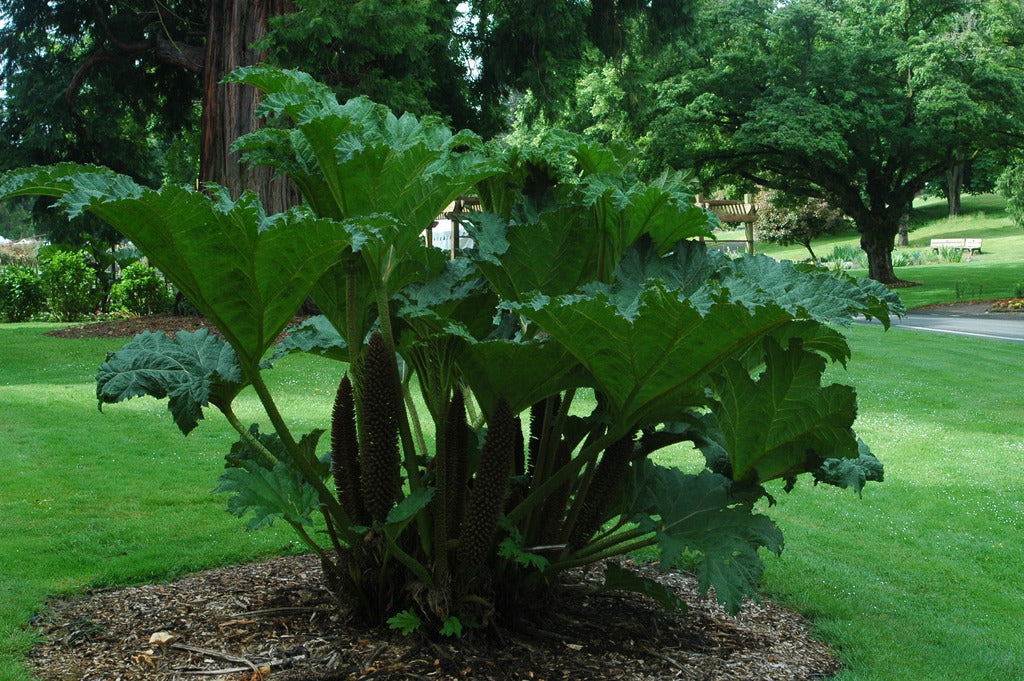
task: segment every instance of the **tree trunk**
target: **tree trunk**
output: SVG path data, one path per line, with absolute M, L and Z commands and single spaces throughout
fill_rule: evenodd
M 900 217 L 898 231 L 898 246 L 903 247 L 909 247 L 909 223 L 912 204 L 908 201 Z
M 816 263 L 818 260 L 812 249 L 810 240 L 801 242 L 808 251 L 810 255 L 811 261 Z
M 199 183 L 212 182 L 226 187 L 235 199 L 246 189 L 258 192 L 267 214 L 277 213 L 297 204 L 300 198 L 294 186 L 285 178 L 273 178 L 272 169 L 265 167 L 248 168 L 240 161 L 240 154 L 230 151 L 231 144 L 240 136 L 257 128 L 255 111 L 260 97 L 253 87 L 236 84 L 221 84 L 222 78 L 238 68 L 259 63 L 263 55 L 252 48 L 253 43 L 266 34 L 268 18 L 294 10 L 291 0 L 208 0 L 207 39 L 203 87 L 204 91 Z
M 965 172 L 966 162 L 958 157 L 947 170 L 947 191 L 948 213 L 948 217 L 954 217 L 962 215 L 961 202 L 961 195 Z
M 892 254 L 896 234 L 898 229 L 895 218 L 889 219 L 872 216 L 858 221 L 858 229 L 861 233 L 861 246 L 867 255 L 868 265 L 868 277 L 890 286 L 906 283 L 896 277 L 892 262 Z

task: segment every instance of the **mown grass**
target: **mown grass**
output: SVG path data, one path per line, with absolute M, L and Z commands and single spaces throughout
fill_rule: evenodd
M 790 495 L 774 489 L 779 505 L 765 509 L 783 528 L 788 546 L 780 558 L 769 557 L 765 591 L 810 616 L 819 634 L 835 647 L 846 665 L 841 681 L 944 679 L 971 681 L 1024 678 L 1024 651 L 1019 644 L 1020 613 L 1024 611 L 1024 594 L 1019 587 L 1019 566 L 1024 564 L 1024 543 L 1018 528 L 1024 513 L 1024 454 L 1019 397 L 1021 345 L 866 326 L 849 331 L 855 355 L 848 372 L 837 371 L 833 379 L 857 386 L 860 398 L 859 432 L 886 464 L 886 482 L 868 487 L 861 500 L 850 492 L 802 484 Z M 80 592 L 87 587 L 167 579 L 188 571 L 299 549 L 285 527 L 253 534 L 224 512 L 224 500 L 209 493 L 222 467 L 222 455 L 236 438 L 215 414 L 186 439 L 177 432 L 163 404 L 146 398 L 106 407 L 102 415 L 95 410 L 93 375 L 106 350 L 119 348 L 124 341 L 62 340 L 41 336 L 47 325 L 0 325 L 0 344 L 5 350 L 0 376 L 0 434 L 5 444 L 0 450 L 0 519 L 0 681 L 23 681 L 29 677 L 19 665 L 34 636 L 26 623 L 50 595 Z M 279 389 L 283 410 L 308 428 L 324 425 L 337 376 L 333 365 L 313 358 L 295 357 L 279 362 L 269 377 Z M 256 404 L 243 393 L 242 420 L 256 418 Z
M 285 526 L 254 534 L 245 532 L 244 523 L 225 513 L 225 498 L 210 494 L 223 467 L 223 456 L 237 437 L 215 412 L 186 438 L 174 427 L 164 403 L 144 398 L 96 410 L 94 375 L 106 352 L 122 347 L 124 340 L 63 340 L 42 335 L 50 326 L 40 324 L 0 325 L 0 471 L 0 621 L 0 681 L 21 681 L 28 678 L 19 663 L 34 637 L 27 623 L 48 596 L 78 592 L 84 588 L 163 580 L 191 571 L 299 549 Z M 323 425 L 316 417 L 326 417 L 336 378 L 314 359 L 296 357 L 280 363 L 270 378 L 283 388 L 282 408 L 310 428 Z M 255 400 L 243 394 L 240 404 L 243 419 L 256 420 Z M 315 393 L 311 400 L 305 388 L 312 378 Z
M 835 376 L 857 387 L 860 406 L 858 432 L 886 465 L 886 482 L 868 487 L 861 500 L 839 490 L 800 486 L 791 495 L 779 494 L 779 505 L 770 511 L 784 531 L 789 546 L 780 559 L 770 561 L 764 588 L 813 618 L 816 628 L 839 652 L 848 668 L 839 676 L 844 681 L 944 679 L 963 681 L 1024 678 L 1024 648 L 1020 644 L 1020 619 L 1024 609 L 1024 591 L 1020 587 L 1020 566 L 1024 564 L 1024 537 L 1019 530 L 1024 511 L 1024 414 L 1019 399 L 1022 371 L 1020 344 L 893 329 L 886 334 L 878 327 L 858 326 L 851 333 L 854 356 L 848 376 Z
M 867 486 L 861 499 L 847 490 L 812 485 L 803 479 L 789 495 L 777 483 L 769 486 L 778 505 L 761 509 L 779 523 L 787 546 L 780 557 L 766 555 L 765 593 L 809 617 L 817 634 L 834 647 L 845 664 L 838 681 L 883 681 L 1024 679 L 1024 649 L 1020 645 L 1020 620 L 1024 605 L 1018 574 L 1024 561 L 1024 540 L 1018 527 L 1024 510 L 1024 414 L 1018 398 L 1022 376 L 1020 344 L 859 325 L 848 332 L 854 354 L 848 370 L 834 369 L 829 379 L 857 387 L 859 400 L 858 433 L 886 465 L 885 482 Z M 688 468 L 695 464 L 692 453 L 682 452 L 665 460 Z
M 938 303 L 1012 297 L 1024 282 L 1024 231 L 1014 225 L 1006 212 L 1004 198 L 994 195 L 964 196 L 962 202 L 963 216 L 948 219 L 945 199 L 935 198 L 916 201 L 911 221 L 910 246 L 896 249 L 909 254 L 928 251 L 930 239 L 967 237 L 983 239 L 982 253 L 973 255 L 959 263 L 917 265 L 896 268 L 897 277 L 922 285 L 899 290 L 908 308 Z M 812 247 L 819 258 L 827 257 L 837 245 L 859 248 L 859 235 L 854 232 L 823 237 L 812 242 Z M 779 259 L 804 260 L 810 256 L 803 246 L 780 246 L 758 243 L 757 251 Z M 739 230 L 719 233 L 720 238 L 742 238 Z M 851 270 L 854 275 L 865 276 L 864 270 Z

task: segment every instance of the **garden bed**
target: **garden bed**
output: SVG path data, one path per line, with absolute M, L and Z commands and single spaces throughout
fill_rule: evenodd
M 672 679 L 794 681 L 827 677 L 839 670 L 839 663 L 826 646 L 812 637 L 801 617 L 773 603 L 746 604 L 737 618 L 729 616 L 710 598 L 700 596 L 694 578 L 677 573 L 661 573 L 651 566 L 640 568 L 647 577 L 655 578 L 676 592 L 689 606 L 688 613 L 666 612 L 653 601 L 633 594 L 611 593 L 583 595 L 603 582 L 599 568 L 575 572 L 556 596 L 561 601 L 546 616 L 521 624 L 517 630 L 478 630 L 462 641 L 432 641 L 416 634 L 405 637 L 391 630 L 361 627 L 341 616 L 320 584 L 320 566 L 313 556 L 293 556 L 195 574 L 175 582 L 93 592 L 83 597 L 58 602 L 33 621 L 45 640 L 30 653 L 32 673 L 45 681 L 175 681 L 185 679 L 276 679 L 286 681 L 370 679 L 388 681 L 422 679 L 651 681 Z M 174 637 L 162 646 L 149 641 L 158 631 Z

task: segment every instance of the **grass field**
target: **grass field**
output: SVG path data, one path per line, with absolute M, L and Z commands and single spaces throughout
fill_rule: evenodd
M 1024 536 L 1019 529 L 1024 513 L 1024 415 L 1019 397 L 1024 375 L 1024 345 L 894 329 L 886 333 L 875 327 L 859 326 L 851 331 L 854 352 L 849 374 L 834 377 L 857 387 L 860 407 L 858 432 L 886 465 L 886 482 L 867 487 L 861 500 L 833 488 L 798 487 L 792 495 L 779 494 L 780 505 L 770 512 L 783 528 L 788 547 L 779 560 L 770 560 L 765 588 L 813 618 L 817 630 L 838 649 L 848 668 L 840 677 L 843 681 L 982 680 L 1024 679 L 1024 652 L 1020 631 L 1024 600 L 1019 571 L 1024 563 Z M 954 358 L 973 357 L 969 364 Z
M 983 681 L 1024 678 L 1024 648 L 1019 644 L 1024 595 L 1018 579 L 1024 551 L 1019 525 L 1024 513 L 1024 445 L 1020 399 L 1022 345 L 857 325 L 850 333 L 854 354 L 849 373 L 837 372 L 833 379 L 857 386 L 860 398 L 859 432 L 886 464 L 886 483 L 869 486 L 861 500 L 847 491 L 801 485 L 789 496 L 775 489 L 780 504 L 768 510 L 786 534 L 787 548 L 780 559 L 769 558 L 765 591 L 810 616 L 820 635 L 835 647 L 847 666 L 842 681 L 940 680 Z M 206 567 L 299 549 L 285 528 L 251 534 L 224 511 L 224 499 L 210 494 L 227 448 L 236 438 L 215 414 L 186 439 L 179 434 L 162 402 L 142 398 L 96 411 L 93 377 L 105 351 L 121 347 L 123 341 L 63 340 L 41 335 L 50 325 L 0 325 L 4 362 L 0 368 L 0 525 L 0 681 L 26 681 L 19 662 L 34 637 L 27 622 L 50 595 L 171 577 Z M 284 395 L 282 409 L 311 428 L 324 425 L 337 376 L 333 365 L 306 356 L 281 361 L 270 374 Z M 244 421 L 256 419 L 255 403 L 243 399 L 239 412 Z
M 225 513 L 225 499 L 210 493 L 223 467 L 223 456 L 237 437 L 216 413 L 186 438 L 173 425 L 165 403 L 145 398 L 96 410 L 94 375 L 106 351 L 121 348 L 123 340 L 62 340 L 42 335 L 50 326 L 39 324 L 0 324 L 0 470 L 0 622 L 0 681 L 28 679 L 17 662 L 30 645 L 33 634 L 25 625 L 49 595 L 79 591 L 85 587 L 117 585 L 167 578 L 208 567 L 297 549 L 291 531 L 284 526 L 253 534 L 245 532 L 244 523 Z M 291 390 L 282 406 L 290 414 L 312 421 L 333 394 L 336 379 L 311 357 L 295 357 L 271 373 L 277 383 L 298 385 L 322 379 L 321 400 Z M 241 418 L 255 420 L 255 400 L 243 400 Z
M 983 239 L 982 253 L 960 263 L 922 265 L 896 268 L 897 277 L 923 285 L 899 290 L 908 307 L 966 300 L 1011 297 L 1024 283 L 1024 230 L 1013 225 L 1005 210 L 1005 202 L 1001 197 L 993 195 L 963 196 L 962 204 L 963 216 L 949 219 L 945 200 L 940 198 L 917 200 L 911 219 L 910 246 L 896 250 L 911 253 L 927 251 L 930 240 L 936 238 L 970 237 Z M 828 236 L 812 242 L 812 247 L 819 258 L 828 256 L 837 245 L 859 248 L 859 235 L 852 233 Z M 801 246 L 779 246 L 758 243 L 757 251 L 780 259 L 803 260 L 809 257 L 806 249 Z M 718 233 L 722 239 L 742 238 L 741 229 Z M 854 274 L 864 275 L 863 271 L 853 270 Z

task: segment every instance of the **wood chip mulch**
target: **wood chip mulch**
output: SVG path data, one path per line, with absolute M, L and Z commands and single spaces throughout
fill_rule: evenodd
M 76 324 L 49 331 L 45 335 L 63 338 L 131 338 L 144 331 L 164 332 L 171 337 L 179 330 L 193 332 L 203 328 L 214 330 L 209 320 L 200 316 L 177 316 L 170 314 L 159 314 L 142 317 L 135 317 L 83 324 Z
M 644 575 L 657 578 L 689 603 L 688 613 L 665 612 L 660 606 L 640 595 L 615 593 L 585 594 L 603 581 L 600 567 L 571 575 L 548 619 L 524 630 L 485 635 L 475 632 L 461 640 L 432 641 L 416 634 L 405 637 L 389 629 L 363 627 L 343 616 L 321 587 L 319 562 L 313 556 L 295 556 L 201 572 L 169 584 L 150 584 L 117 590 L 97 590 L 82 597 L 55 602 L 32 621 L 43 639 L 28 657 L 32 673 L 44 681 L 171 681 L 200 678 L 229 681 L 399 681 L 451 679 L 569 681 L 741 680 L 792 681 L 826 678 L 839 670 L 838 661 L 824 644 L 814 639 L 799 616 L 773 603 L 747 604 L 737 618 L 730 617 L 709 598 L 699 596 L 694 578 L 643 566 Z

